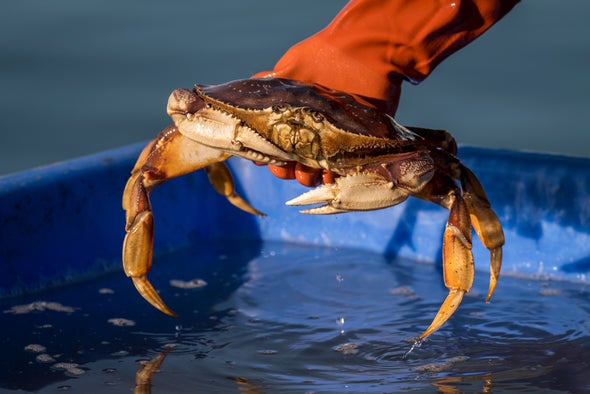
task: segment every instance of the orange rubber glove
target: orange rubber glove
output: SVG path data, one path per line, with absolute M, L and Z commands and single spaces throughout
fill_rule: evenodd
M 397 0 L 351 0 L 326 28 L 290 48 L 271 71 L 258 73 L 254 77 L 281 77 L 317 84 L 356 95 L 367 104 L 394 115 L 399 101 L 402 79 L 415 84 L 425 79 L 440 62 L 478 37 L 510 11 L 519 0 L 425 0 L 419 1 Z M 305 185 L 315 186 L 320 179 L 320 172 L 303 166 L 298 163 L 282 167 L 269 166 L 274 175 L 284 179 L 296 178 Z

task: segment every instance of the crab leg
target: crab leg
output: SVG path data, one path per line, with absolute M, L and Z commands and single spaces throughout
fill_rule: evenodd
M 488 303 L 495 289 L 500 273 L 502 261 L 502 247 L 504 244 L 504 236 L 501 224 L 496 214 L 492 209 L 489 201 L 481 184 L 473 172 L 464 166 L 460 166 L 461 175 L 460 177 L 465 201 L 471 217 L 471 221 L 476 233 L 484 245 L 490 252 L 490 282 L 486 301 Z
M 443 268 L 445 285 L 449 288 L 449 294 L 441 306 L 431 325 L 416 340 L 421 341 L 439 328 L 455 311 L 459 305 L 465 293 L 469 291 L 472 285 L 474 273 L 473 257 L 471 251 L 471 225 L 484 245 L 490 252 L 490 283 L 486 302 L 488 302 L 496 286 L 500 272 L 504 239 L 502 228 L 498 218 L 492 208 L 481 184 L 473 172 L 463 165 L 453 156 L 441 152 L 441 158 L 435 159 L 439 163 L 449 163 L 443 172 L 439 172 L 427 186 L 416 196 L 433 202 L 449 209 L 450 213 L 444 235 L 443 246 Z M 461 192 L 455 185 L 453 178 L 461 181 Z
M 180 134 L 174 125 L 161 132 L 159 136 L 146 146 L 140 155 L 125 188 L 122 205 L 126 213 L 126 235 L 124 240 L 122 257 L 124 270 L 127 276 L 131 277 L 138 292 L 151 304 L 159 310 L 171 316 L 177 316 L 162 300 L 147 278 L 147 274 L 151 268 L 154 233 L 153 216 L 149 196 L 152 188 L 172 178 L 206 167 L 210 168 L 209 176 L 216 189 L 221 192 L 235 205 L 248 212 L 260 213 L 233 191 L 233 182 L 229 173 L 222 162 L 231 156 L 228 153 L 196 143 Z
M 474 264 L 471 250 L 472 246 L 471 237 L 471 224 L 467 205 L 461 196 L 457 192 L 451 191 L 446 199 L 450 204 L 450 212 L 443 238 L 443 270 L 445 286 L 449 289 L 449 293 L 429 327 L 415 340 L 419 342 L 440 328 L 453 314 L 460 304 L 465 293 L 469 291 L 473 283 L 474 273 Z
M 218 162 L 205 167 L 210 182 L 216 191 L 220 194 L 226 197 L 231 204 L 244 211 L 255 215 L 264 216 L 264 214 L 253 207 L 235 192 L 234 182 L 228 167 L 222 162 Z

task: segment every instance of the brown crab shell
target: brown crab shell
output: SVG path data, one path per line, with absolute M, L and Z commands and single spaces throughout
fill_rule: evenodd
M 244 120 L 257 113 L 271 112 L 273 108 L 284 106 L 303 108 L 320 115 L 341 132 L 370 137 L 374 144 L 376 139 L 382 139 L 383 148 L 399 148 L 416 143 L 395 128 L 389 116 L 371 107 L 362 104 L 351 95 L 346 93 L 326 88 L 319 85 L 311 85 L 293 80 L 281 78 L 263 78 L 238 80 L 218 85 L 205 86 L 196 84 L 195 91 L 205 102 L 221 108 L 231 114 Z

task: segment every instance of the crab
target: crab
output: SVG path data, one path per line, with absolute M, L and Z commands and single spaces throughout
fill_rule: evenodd
M 167 110 L 174 124 L 166 128 L 142 150 L 124 190 L 123 207 L 126 212 L 126 234 L 123 246 L 123 264 L 126 275 L 130 277 L 139 293 L 157 309 L 171 316 L 177 316 L 164 302 L 146 277 L 151 268 L 154 233 L 154 222 L 149 196 L 153 188 L 170 179 L 204 168 L 214 189 L 239 208 L 254 215 L 263 215 L 235 192 L 231 174 L 224 161 L 233 156 L 280 168 L 295 163 L 313 171 L 329 174 L 317 187 L 285 203 L 296 206 L 312 206 L 300 212 L 308 214 L 331 214 L 382 209 L 401 203 L 411 196 L 432 202 L 450 210 L 443 236 L 443 264 L 444 282 L 449 291 L 432 322 L 416 340 L 421 341 L 438 329 L 452 316 L 471 287 L 474 279 L 474 264 L 472 252 L 472 227 L 490 254 L 490 279 L 486 303 L 493 294 L 500 274 L 504 237 L 502 227 L 477 177 L 457 157 L 457 143 L 447 131 L 402 126 L 391 116 L 363 103 L 359 97 L 320 86 L 279 78 L 239 80 L 212 86 L 195 85 L 192 90 L 176 89 L 170 95 Z

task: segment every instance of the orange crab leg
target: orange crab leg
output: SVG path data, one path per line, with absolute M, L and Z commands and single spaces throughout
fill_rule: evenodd
M 216 191 L 227 198 L 230 203 L 244 211 L 255 215 L 264 216 L 264 214 L 253 207 L 235 192 L 234 182 L 230 172 L 227 166 L 222 162 L 217 163 L 205 167 L 210 182 Z
M 492 209 L 483 187 L 473 172 L 464 166 L 461 166 L 461 182 L 463 190 L 463 195 L 471 217 L 471 221 L 476 233 L 484 245 L 490 252 L 490 280 L 488 293 L 486 297 L 488 303 L 495 289 L 500 273 L 502 261 L 502 248 L 505 240 L 501 224 L 496 214 Z
M 449 293 L 429 327 L 415 340 L 419 342 L 440 328 L 453 314 L 460 304 L 465 293 L 469 291 L 473 283 L 474 273 L 474 264 L 471 250 L 472 246 L 471 237 L 471 224 L 466 203 L 460 195 L 453 191 L 447 196 L 450 203 L 450 212 L 443 238 L 443 270 L 445 286 L 449 289 Z
M 243 210 L 257 214 L 261 214 L 233 191 L 233 183 L 230 173 L 222 162 L 232 155 L 225 152 L 199 144 L 183 136 L 174 126 L 170 126 L 160 133 L 158 137 L 147 145 L 140 155 L 125 188 L 122 205 L 126 213 L 126 235 L 124 240 L 122 257 L 124 270 L 127 276 L 131 277 L 137 290 L 149 303 L 162 312 L 172 316 L 177 316 L 162 300 L 146 277 L 151 268 L 154 233 L 153 215 L 149 197 L 152 188 L 172 178 L 186 174 L 205 167 L 209 168 L 209 177 L 216 190 L 227 197 L 229 201 Z
M 433 321 L 426 331 L 417 338 L 418 342 L 422 340 L 435 331 L 453 314 L 459 305 L 465 293 L 469 291 L 473 282 L 474 270 L 473 257 L 471 251 L 471 230 L 472 226 L 485 247 L 490 251 L 490 283 L 486 301 L 490 300 L 496 286 L 500 273 L 502 258 L 502 247 L 504 243 L 504 235 L 499 219 L 493 210 L 481 184 L 472 171 L 460 163 L 457 158 L 445 152 L 434 151 L 430 154 L 436 154 L 435 159 L 442 171 L 435 175 L 432 181 L 416 196 L 433 202 L 449 209 L 450 213 L 444 235 L 443 246 L 443 268 L 445 284 L 450 291 Z M 453 179 L 461 180 L 461 191 L 457 188 Z

